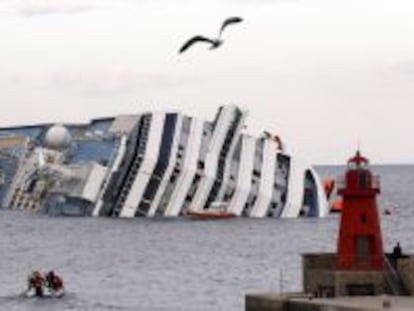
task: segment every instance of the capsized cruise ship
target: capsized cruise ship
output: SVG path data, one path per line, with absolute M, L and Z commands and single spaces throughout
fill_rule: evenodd
M 259 138 L 248 134 L 245 124 L 247 112 L 234 105 L 220 107 L 213 121 L 208 121 L 175 112 L 148 112 L 93 120 L 85 124 L 44 124 L 27 126 L 0 128 L 0 200 L 2 208 L 15 209 L 28 209 L 56 215 L 75 215 L 125 217 L 156 216 L 174 217 L 184 215 L 187 210 L 208 210 L 214 205 L 218 204 L 237 216 L 254 217 L 324 217 L 328 212 L 326 196 L 318 176 L 312 167 L 305 165 L 285 149 L 284 142 L 276 135 L 265 131 Z

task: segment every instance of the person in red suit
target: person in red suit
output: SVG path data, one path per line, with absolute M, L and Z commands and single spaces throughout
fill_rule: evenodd
M 51 289 L 55 291 L 57 291 L 63 288 L 63 281 L 60 276 L 53 272 L 55 271 L 52 270 L 48 272 L 46 278 L 47 286 Z
M 42 275 L 39 271 L 34 271 L 30 276 L 28 281 L 29 289 L 34 288 L 36 296 L 41 297 L 43 297 L 43 285 L 45 281 Z

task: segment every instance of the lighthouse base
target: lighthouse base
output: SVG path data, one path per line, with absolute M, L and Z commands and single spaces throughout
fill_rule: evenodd
M 317 297 L 359 296 L 363 296 L 387 294 L 395 294 L 395 280 L 390 279 L 390 274 L 397 275 L 399 270 L 388 271 L 387 265 L 383 270 L 366 270 L 362 269 L 354 270 L 348 270 L 338 269 L 336 265 L 336 254 L 331 254 L 307 254 L 303 255 L 303 285 L 305 293 L 310 293 Z

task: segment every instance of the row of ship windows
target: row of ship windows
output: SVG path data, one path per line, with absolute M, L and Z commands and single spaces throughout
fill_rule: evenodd
M 133 169 L 133 173 L 132 171 L 129 177 L 130 177 L 126 183 L 126 190 L 132 186 L 133 180 L 137 173 L 137 171 L 139 167 L 142 160 L 142 156 L 140 155 L 134 162 L 132 167 Z M 170 178 L 170 182 L 174 183 L 176 179 L 181 170 L 179 167 L 179 163 L 177 163 L 172 175 Z M 201 161 L 198 161 L 198 169 L 204 169 L 205 164 Z M 276 189 L 279 188 L 284 186 L 278 183 L 274 183 L 273 187 Z M 260 174 L 257 170 L 253 170 L 253 175 L 260 178 Z M 250 183 L 255 184 L 258 180 L 254 179 L 252 179 Z M 231 174 L 229 178 L 233 181 L 235 177 Z
M 178 146 L 179 151 L 177 153 L 177 157 L 178 159 L 182 159 L 182 152 L 180 152 L 184 150 L 184 147 L 181 145 Z M 286 173 L 283 166 L 279 163 L 278 162 L 277 168 L 278 166 L 278 170 L 280 170 L 283 176 Z M 259 170 L 255 169 L 252 172 L 253 176 L 257 177 L 261 177 L 261 173 Z M 198 161 L 198 168 L 200 169 L 204 169 L 204 162 L 200 161 Z M 225 143 L 223 147 L 224 150 L 228 150 L 231 144 Z M 232 176 L 229 178 L 232 180 L 235 178 Z M 144 155 L 140 155 L 141 157 Z M 253 183 L 256 181 L 252 181 Z
M 170 179 L 170 182 L 175 182 L 177 176 L 180 170 L 178 167 L 176 167 Z M 230 144 L 227 138 L 222 149 L 222 152 L 228 150 L 230 146 Z M 204 169 L 204 162 L 200 161 L 198 161 L 198 166 L 197 164 L 198 169 Z M 257 170 L 253 170 L 253 175 L 257 177 L 260 177 L 260 172 Z M 181 145 L 180 144 L 178 148 L 181 152 L 185 148 Z M 182 157 L 181 153 L 179 151 L 177 157 L 177 158 L 181 159 Z M 192 197 L 193 196 L 189 195 L 186 199 L 191 201 Z M 234 180 L 234 176 L 230 176 L 230 180 Z M 132 184 L 133 183 L 128 183 L 129 188 Z M 196 177 L 194 181 L 193 182 L 193 186 L 196 181 Z M 252 183 L 256 182 L 253 178 Z M 143 134 L 144 138 L 148 136 Z M 275 188 L 277 187 L 277 184 L 274 184 Z M 202 133 L 207 134 L 205 130 L 204 132 Z M 228 134 L 226 138 L 230 137 L 229 136 Z M 135 169 L 137 168 L 136 166 Z
M 267 216 L 270 217 L 274 216 L 277 208 L 285 203 L 286 198 L 285 196 L 286 194 L 285 193 L 282 195 L 281 202 L 277 202 L 273 201 L 269 204 L 269 208 L 267 212 Z M 247 216 L 251 207 L 255 204 L 257 198 L 255 195 L 251 200 L 246 202 L 243 209 L 242 214 L 242 215 Z
M 27 200 L 26 201 L 22 198 L 19 198 L 19 199 L 11 201 L 10 206 L 11 208 L 16 207 L 25 209 L 32 208 L 30 209 L 35 209 L 37 206 L 35 202 L 31 202 Z M 24 204 L 21 203 L 25 202 L 24 203 Z

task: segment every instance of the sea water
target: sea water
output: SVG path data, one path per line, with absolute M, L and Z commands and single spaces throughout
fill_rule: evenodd
M 0 210 L 0 310 L 201 310 L 243 310 L 245 293 L 300 291 L 302 285 L 301 254 L 311 252 L 335 252 L 338 224 L 338 214 L 322 219 L 232 219 L 213 221 L 194 221 L 183 219 L 146 219 L 78 218 L 52 217 L 21 211 Z M 372 169 L 381 175 L 382 191 L 379 202 L 385 250 L 390 252 L 394 244 L 399 240 L 405 252 L 414 252 L 413 228 L 414 166 L 379 166 Z M 67 294 L 62 299 L 25 299 L 20 296 L 26 285 L 28 273 L 36 269 L 46 270 L 53 269 L 63 277 Z M 322 176 L 330 176 L 343 173 L 344 167 L 317 167 Z M 382 214 L 385 208 L 392 208 L 393 214 L 389 216 Z

